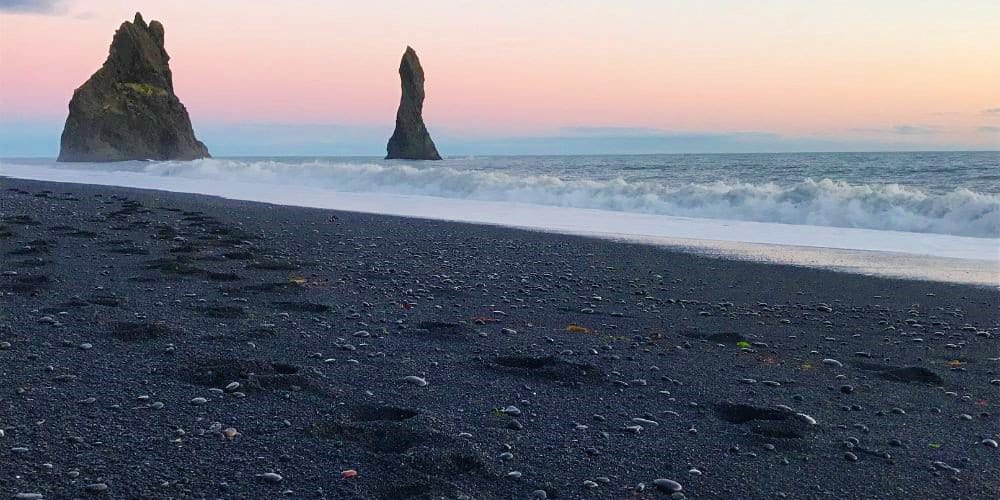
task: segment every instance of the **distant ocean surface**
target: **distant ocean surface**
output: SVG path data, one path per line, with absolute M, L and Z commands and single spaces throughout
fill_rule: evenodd
M 0 176 L 152 188 L 289 204 L 513 225 L 561 231 L 688 239 L 700 239 L 897 252 L 953 258 L 1000 260 L 1000 152 L 937 152 L 933 153 L 829 153 L 510 157 L 494 156 L 449 158 L 440 162 L 415 162 L 343 157 L 220 158 L 186 162 L 134 162 L 95 164 L 63 164 L 41 159 L 0 159 Z

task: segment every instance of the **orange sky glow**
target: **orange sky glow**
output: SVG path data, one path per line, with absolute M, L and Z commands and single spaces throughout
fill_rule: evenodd
M 902 0 L 823 2 L 784 1 L 744 2 L 715 0 L 679 1 L 421 2 L 340 2 L 313 0 L 273 1 L 256 0 L 170 1 L 63 0 L 46 12 L 0 11 L 0 120 L 62 120 L 71 92 L 102 64 L 114 29 L 137 10 L 164 23 L 176 91 L 198 123 L 324 123 L 376 125 L 392 121 L 399 93 L 396 67 L 406 44 L 416 48 L 427 74 L 426 122 L 433 129 L 473 134 L 544 134 L 570 127 L 628 127 L 684 132 L 762 132 L 791 136 L 881 139 L 989 147 L 1000 142 L 1000 8 L 1000 1 L 959 2 Z

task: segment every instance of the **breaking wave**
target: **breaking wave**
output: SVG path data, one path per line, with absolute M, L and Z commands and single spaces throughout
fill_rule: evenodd
M 897 184 L 853 184 L 827 179 L 810 179 L 787 185 L 719 181 L 673 185 L 655 182 L 629 182 L 621 178 L 610 180 L 567 180 L 552 176 L 522 176 L 500 171 L 464 170 L 447 167 L 417 167 L 405 164 L 351 163 L 324 161 L 294 163 L 254 160 L 205 159 L 193 162 L 160 162 L 142 164 L 143 173 L 159 176 L 200 179 L 205 181 L 262 183 L 289 188 L 300 186 L 346 192 L 428 196 L 486 201 L 509 202 L 675 216 L 933 233 L 992 238 L 1000 237 L 1000 195 L 978 193 L 964 188 L 941 194 L 933 194 Z

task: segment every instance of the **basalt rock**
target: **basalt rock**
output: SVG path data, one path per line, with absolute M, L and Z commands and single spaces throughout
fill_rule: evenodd
M 125 21 L 116 32 L 105 64 L 76 90 L 69 104 L 69 114 L 62 134 L 59 161 L 91 161 L 96 162 L 134 160 L 187 160 L 209 157 L 208 149 L 195 137 L 187 111 L 174 92 L 168 54 L 164 48 L 164 27 L 157 21 L 145 22 L 138 12 L 132 22 Z
M 399 71 L 401 81 L 402 93 L 396 119 L 395 130 L 387 145 L 387 159 L 430 160 L 442 160 L 427 130 L 422 117 L 423 102 L 425 97 L 424 88 L 424 73 L 417 55 L 412 48 L 407 47 L 400 64 Z

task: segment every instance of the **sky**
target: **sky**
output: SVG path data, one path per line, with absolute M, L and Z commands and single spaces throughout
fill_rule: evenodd
M 102 65 L 114 30 L 137 11 L 164 24 L 177 94 L 188 109 L 197 134 L 214 155 L 381 155 L 392 129 L 399 98 L 398 63 L 407 44 L 418 51 L 427 76 L 424 119 L 443 155 L 1000 149 L 1000 0 L 849 0 L 814 2 L 795 0 L 577 0 L 437 1 L 223 0 L 0 0 L 0 156 L 55 156 L 71 93 Z

